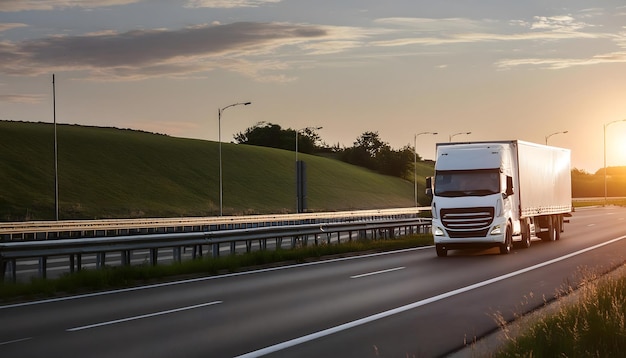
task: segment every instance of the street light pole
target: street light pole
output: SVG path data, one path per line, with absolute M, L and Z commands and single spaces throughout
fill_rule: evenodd
M 307 130 L 319 130 L 323 128 L 323 127 L 319 126 L 321 127 L 306 127 L 301 129 L 295 130 L 295 167 L 296 173 L 295 177 L 296 193 L 296 213 L 299 213 L 300 204 L 300 200 L 298 186 L 298 136 L 299 132 Z
M 422 132 L 414 135 L 414 191 L 415 207 L 419 206 L 418 205 L 418 194 L 417 173 L 417 157 L 416 148 L 417 140 L 417 136 L 428 134 L 436 135 L 439 133 L 435 132 Z
M 53 93 L 53 109 L 54 131 L 54 169 L 55 201 L 55 220 L 58 221 L 59 219 L 59 191 L 58 168 L 58 145 L 57 132 L 56 109 L 56 95 L 55 80 L 55 76 L 53 73 L 52 77 Z
M 239 103 L 235 103 L 222 108 L 218 108 L 218 132 L 219 154 L 219 192 L 220 212 L 220 216 L 224 215 L 223 214 L 223 185 L 222 162 L 222 157 L 221 134 L 221 118 L 222 112 L 228 108 L 235 106 L 242 105 L 250 105 L 252 102 L 243 102 Z
M 548 145 L 548 139 L 552 136 L 559 134 L 564 134 L 568 133 L 567 129 L 566 131 L 555 132 L 550 134 L 546 136 L 545 137 L 545 145 Z
M 614 123 L 621 122 L 626 122 L 626 118 L 621 120 L 617 120 L 604 124 L 603 137 L 603 150 L 604 162 L 603 166 L 604 176 L 604 205 L 605 207 L 608 203 L 607 192 L 607 175 L 606 170 L 607 172 L 606 155 L 606 130 L 609 125 Z
M 452 142 L 452 138 L 455 136 L 464 134 L 468 135 L 472 133 L 473 132 L 461 132 L 457 133 L 454 134 L 450 135 L 449 136 L 449 142 Z

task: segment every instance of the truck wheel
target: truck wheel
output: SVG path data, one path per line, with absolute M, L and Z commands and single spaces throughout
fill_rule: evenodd
M 513 244 L 512 239 L 512 230 L 510 224 L 507 224 L 505 236 L 505 241 L 504 243 L 500 245 L 500 254 L 504 254 L 503 255 L 511 253 Z
M 556 232 L 555 223 L 556 221 L 553 216 L 549 216 L 545 218 L 545 224 L 548 224 L 545 227 L 547 230 L 537 235 L 544 241 L 555 241 L 556 237 Z
M 554 216 L 550 216 L 548 219 L 548 233 L 547 231 L 548 237 L 548 241 L 555 241 L 557 238 L 557 234 L 556 221 L 554 218 Z
M 521 232 L 521 236 L 522 240 L 517 245 L 521 248 L 529 248 L 531 245 L 531 239 L 530 226 L 527 222 L 523 222 L 525 223 L 522 223 Z
M 447 255 L 447 250 L 443 245 L 437 244 L 436 245 L 436 252 L 438 257 L 446 257 Z
M 553 215 L 554 225 L 553 223 L 554 229 L 554 240 L 559 240 L 560 238 L 560 234 L 562 230 L 561 219 L 560 215 L 555 215 L 554 217 Z

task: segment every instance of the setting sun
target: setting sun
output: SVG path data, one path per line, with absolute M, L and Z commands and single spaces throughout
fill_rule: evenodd
M 607 166 L 626 166 L 626 123 L 616 123 L 607 129 L 606 143 L 607 149 Z

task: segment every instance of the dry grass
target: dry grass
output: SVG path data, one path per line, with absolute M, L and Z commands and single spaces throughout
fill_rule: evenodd
M 519 331 L 510 329 L 516 324 L 508 325 L 498 315 L 496 319 L 501 325 L 507 343 L 501 349 L 491 355 L 497 357 L 613 357 L 622 356 L 626 350 L 626 276 L 617 274 L 608 275 L 598 278 L 597 274 L 587 272 L 579 289 L 568 288 L 562 294 L 573 294 L 573 300 L 557 300 L 555 308 L 547 313 L 540 314 L 534 323 Z

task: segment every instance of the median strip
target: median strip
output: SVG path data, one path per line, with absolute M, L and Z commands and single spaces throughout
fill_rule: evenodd
M 223 301 L 216 301 L 212 302 L 206 303 L 185 307 L 164 311 L 132 317 L 99 323 L 78 327 L 68 329 L 65 331 L 71 332 L 89 329 L 109 325 L 131 321 L 163 315 L 184 311 L 199 308 L 219 304 Z

